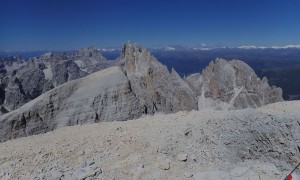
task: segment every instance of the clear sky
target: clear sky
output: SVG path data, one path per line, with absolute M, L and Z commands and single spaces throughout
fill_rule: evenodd
M 211 47 L 218 46 L 233 46 L 250 45 L 265 46 L 295 44 L 300 44 L 300 0 L 187 0 L 173 1 L 163 0 L 131 0 L 0 0 L 0 50 L 69 50 L 92 45 L 98 47 L 118 47 L 128 40 L 138 43 L 146 47 L 164 46 L 169 45 L 199 46 L 204 43 Z

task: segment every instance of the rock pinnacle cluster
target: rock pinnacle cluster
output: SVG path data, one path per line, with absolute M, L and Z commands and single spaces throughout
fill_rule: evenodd
M 93 48 L 82 49 L 70 54 L 58 54 L 48 53 L 38 58 L 34 58 L 28 62 L 13 58 L 11 65 L 2 64 L 2 88 L 0 92 L 5 92 L 2 98 L 2 108 L 10 112 L 0 116 L 0 141 L 36 134 L 48 132 L 60 127 L 108 121 L 123 121 L 138 118 L 145 115 L 152 115 L 156 113 L 174 113 L 180 111 L 186 111 L 208 109 L 231 109 L 254 108 L 275 102 L 282 101 L 282 89 L 275 87 L 270 87 L 266 78 L 260 79 L 248 65 L 238 60 L 227 61 L 219 58 L 212 62 L 200 73 L 181 78 L 173 68 L 170 73 L 166 66 L 162 65 L 149 51 L 136 44 L 126 43 L 122 48 L 119 60 L 111 61 L 106 60 L 97 49 Z

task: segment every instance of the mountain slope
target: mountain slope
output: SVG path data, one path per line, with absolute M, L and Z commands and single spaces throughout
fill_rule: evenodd
M 0 104 L 4 108 L 10 110 L 14 110 L 42 94 L 47 91 L 52 89 L 66 82 L 80 78 L 92 73 L 118 64 L 118 61 L 109 61 L 104 58 L 96 48 L 83 48 L 72 53 L 46 53 L 39 57 L 33 58 L 26 62 L 18 57 L 12 57 L 6 58 L 0 61 L 0 68 L 2 68 L 0 74 L 1 82 L 0 91 L 4 91 L 5 93 L 0 94 Z
M 282 100 L 281 88 L 269 87 L 266 79 L 261 81 L 257 76 L 253 75 L 254 81 L 249 83 L 247 80 L 249 74 L 253 73 L 252 69 L 244 63 L 240 61 L 227 61 L 219 59 L 211 63 L 204 72 L 202 76 L 195 76 L 195 81 L 191 81 L 182 79 L 174 69 L 170 74 L 165 66 L 159 63 L 155 57 L 150 54 L 147 50 L 142 48 L 138 45 L 133 45 L 127 42 L 122 49 L 120 61 L 120 65 L 96 72 L 86 77 L 68 82 L 57 87 L 47 92 L 12 112 L 4 115 L 0 117 L 0 141 L 36 134 L 47 132 L 60 127 L 99 122 L 110 121 L 122 121 L 140 117 L 143 115 L 159 113 L 172 113 L 185 110 L 187 111 L 207 108 L 212 109 L 218 108 L 225 109 L 234 109 L 252 107 L 257 107 Z M 227 68 L 221 68 L 225 64 Z M 236 94 L 236 88 L 240 91 Z M 239 103 L 242 99 L 244 103 Z
M 257 109 L 252 109 L 216 111 L 209 110 L 185 112 L 179 112 L 175 114 L 151 116 L 135 120 L 122 122 L 110 122 L 88 125 L 61 128 L 49 133 L 11 140 L 0 144 L 0 169 L 1 179 L 8 178 L 16 179 L 39 178 L 51 179 L 55 178 L 68 179 L 92 177 L 102 179 L 190 179 L 201 179 L 205 178 L 228 179 L 240 178 L 247 179 L 283 179 L 299 160 L 299 152 L 298 148 L 300 140 L 299 124 L 300 120 L 300 101 L 274 103 Z
M 47 132 L 60 127 L 89 123 L 108 121 L 118 121 L 127 120 L 139 117 L 145 114 L 153 114 L 156 112 L 176 112 L 180 110 L 189 110 L 196 109 L 196 99 L 186 83 L 178 76 L 173 76 L 168 72 L 166 67 L 162 65 L 144 49 L 130 44 L 125 45 L 124 53 L 121 57 L 122 65 L 106 69 L 92 74 L 84 78 L 68 82 L 49 91 L 14 111 L 0 117 L 0 140 L 3 141 L 14 138 Z
M 130 119 L 138 117 L 141 115 L 137 99 L 131 91 L 129 83 L 125 75 L 119 67 L 113 67 L 105 70 L 94 73 L 82 79 L 75 80 L 47 92 L 35 99 L 16 110 L 0 117 L 1 131 L 1 138 L 2 140 L 46 132 L 50 131 L 59 127 L 88 123 L 103 121 L 110 121 Z

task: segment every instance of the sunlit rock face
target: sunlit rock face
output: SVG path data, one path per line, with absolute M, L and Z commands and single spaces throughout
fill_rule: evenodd
M 176 112 L 182 110 L 188 110 L 197 109 L 197 102 L 196 97 L 194 93 L 185 81 L 184 82 L 173 68 L 171 75 L 168 70 L 167 67 L 158 62 L 156 58 L 150 54 L 147 50 L 138 45 L 132 45 L 129 41 L 122 49 L 121 60 L 124 64 L 123 68 L 125 73 L 126 73 L 132 87 L 132 89 L 135 94 L 144 108 L 145 113 L 152 114 L 158 111 L 162 111 L 167 113 L 172 112 Z
M 282 100 L 282 92 L 280 88 L 270 87 L 266 79 L 259 79 L 248 65 L 240 61 L 235 60 L 229 61 L 218 59 L 208 65 L 201 74 L 195 74 L 182 79 L 173 68 L 171 72 L 145 49 L 138 45 L 128 43 L 123 46 L 120 56 L 118 65 L 90 74 L 85 77 L 73 80 L 69 79 L 66 83 L 60 85 L 52 84 L 55 88 L 46 92 L 13 111 L 0 117 L 0 142 L 14 138 L 47 132 L 60 127 L 107 121 L 121 121 L 138 118 L 144 115 L 159 113 L 173 113 L 179 111 L 201 110 L 206 108 L 215 109 L 225 109 L 254 108 Z M 42 57 L 43 61 L 37 59 L 26 65 L 34 69 L 42 66 L 42 70 L 33 71 L 37 76 L 31 79 L 26 76 L 12 79 L 8 82 L 9 96 L 14 97 L 8 99 L 23 103 L 28 100 L 29 95 L 35 96 L 45 88 L 45 84 L 37 87 L 29 83 L 41 84 L 45 81 L 58 80 L 54 74 L 61 71 L 45 73 L 45 66 L 51 65 L 51 54 L 47 54 Z M 69 78 L 73 72 L 83 72 L 75 62 L 70 60 L 65 60 L 62 56 L 58 64 L 70 63 L 74 65 L 74 69 L 67 68 Z M 31 86 L 36 88 L 27 90 L 21 83 L 26 81 Z M 81 67 L 87 67 L 95 62 L 91 58 L 86 65 Z M 10 102 L 7 98 L 6 104 L 14 104 L 17 102 Z M 93 57 L 94 50 L 86 55 Z
M 261 79 L 257 76 L 252 68 L 245 63 L 241 61 L 237 60 L 227 61 L 219 58 L 212 62 L 202 71 L 202 75 L 197 78 L 194 78 L 194 84 L 191 80 L 195 75 L 191 77 L 187 77 L 187 80 L 193 89 L 196 89 L 196 93 L 199 94 L 199 90 L 194 87 L 201 88 L 201 94 L 198 100 L 198 108 L 201 109 L 214 107 L 218 109 L 226 109 L 253 108 L 260 107 L 264 105 L 280 101 L 283 101 L 281 88 L 274 87 L 270 87 L 266 78 Z
M 166 67 L 161 64 L 148 52 L 139 46 L 128 43 L 124 45 L 124 50 L 121 55 L 121 66 L 110 67 L 104 70 L 93 73 L 83 78 L 65 83 L 45 93 L 14 111 L 0 117 L 0 127 L 2 127 L 0 133 L 0 140 L 4 141 L 8 139 L 14 138 L 47 132 L 60 127 L 107 121 L 121 121 L 138 118 L 143 115 L 152 114 L 159 112 L 167 113 L 176 112 L 182 110 L 188 110 L 197 109 L 197 99 L 193 92 L 186 82 L 184 82 L 174 69 L 170 74 Z

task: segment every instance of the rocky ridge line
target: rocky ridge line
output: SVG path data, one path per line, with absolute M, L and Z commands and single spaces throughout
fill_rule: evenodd
M 173 68 L 171 74 L 165 66 L 158 62 L 156 58 L 150 54 L 147 50 L 138 45 L 134 45 L 128 43 L 123 46 L 120 61 L 120 66 L 111 67 L 104 70 L 93 73 L 88 76 L 63 84 L 45 93 L 14 111 L 0 117 L 0 140 L 3 141 L 10 139 L 51 131 L 60 127 L 82 124 L 109 121 L 121 121 L 138 118 L 144 115 L 159 113 L 172 113 L 187 110 L 187 111 L 207 108 L 214 109 L 235 109 L 251 107 L 257 107 L 282 100 L 282 93 L 280 88 L 270 87 L 265 79 L 261 80 L 257 77 L 252 69 L 247 65 L 241 61 L 227 61 L 219 59 L 209 65 L 202 73 L 202 75 L 192 75 L 183 80 Z
M 0 61 L 0 76 L 1 80 L 0 89 L 0 102 L 1 108 L 10 111 L 14 110 L 49 90 L 53 89 L 53 88 L 65 83 L 85 76 L 92 73 L 118 64 L 118 61 L 109 61 L 105 59 L 97 49 L 92 47 L 90 48 L 83 48 L 72 53 L 46 53 L 39 57 L 33 58 L 27 62 L 18 57 L 12 57 L 6 58 Z

